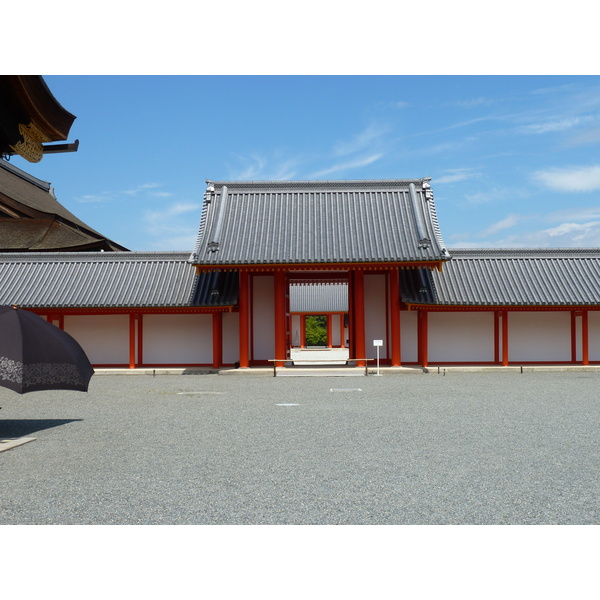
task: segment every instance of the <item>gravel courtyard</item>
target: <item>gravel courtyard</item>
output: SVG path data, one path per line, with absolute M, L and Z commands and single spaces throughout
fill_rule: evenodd
M 600 373 L 584 372 L 531 373 L 465 373 L 402 375 L 375 377 L 267 377 L 203 375 L 95 375 L 87 392 L 38 392 L 21 396 L 0 387 L 0 440 L 25 436 L 36 440 L 0 453 L 0 524 L 487 524 L 600 524 Z

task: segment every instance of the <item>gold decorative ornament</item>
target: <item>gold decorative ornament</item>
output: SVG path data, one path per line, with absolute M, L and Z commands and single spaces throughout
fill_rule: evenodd
M 10 146 L 13 151 L 30 162 L 36 163 L 42 159 L 43 153 L 42 143 L 51 141 L 39 128 L 33 121 L 29 125 L 19 124 L 19 131 L 23 139 L 15 144 Z

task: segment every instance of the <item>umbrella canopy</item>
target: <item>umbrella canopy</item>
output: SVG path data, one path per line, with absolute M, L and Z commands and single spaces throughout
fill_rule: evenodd
M 43 390 L 62 389 L 87 391 L 90 378 L 94 371 L 83 349 L 70 335 L 34 313 L 14 307 L 4 306 L 0 308 L 0 385 L 21 393 Z

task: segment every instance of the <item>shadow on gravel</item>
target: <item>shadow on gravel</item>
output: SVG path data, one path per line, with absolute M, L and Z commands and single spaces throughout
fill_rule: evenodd
M 6 439 L 23 437 L 42 430 L 60 426 L 76 421 L 81 421 L 84 419 L 10 419 L 4 420 L 0 418 L 0 439 Z

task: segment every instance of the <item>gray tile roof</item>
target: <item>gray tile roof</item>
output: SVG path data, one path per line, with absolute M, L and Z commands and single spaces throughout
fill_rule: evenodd
M 600 249 L 479 249 L 475 250 L 451 249 L 452 260 L 444 264 L 442 272 L 417 269 L 412 273 L 412 284 L 405 281 L 401 292 L 403 301 L 408 303 L 459 306 L 569 306 L 600 305 Z M 418 274 L 421 285 L 419 294 L 419 283 L 415 281 Z
M 188 262 L 189 252 L 115 252 L 45 253 L 0 253 L 0 305 L 17 304 L 25 308 L 123 308 L 203 306 L 206 296 L 194 295 L 194 290 L 203 287 L 198 281 L 194 269 Z M 222 305 L 213 296 L 209 305 L 214 306 Z M 225 299 L 231 302 L 233 293 L 229 292 Z M 237 281 L 233 297 L 237 302 Z M 209 290 L 216 288 L 214 281 Z
M 197 275 L 191 302 L 195 306 L 232 306 L 237 305 L 239 296 L 239 276 L 237 271 L 213 271 Z
M 438 225 L 433 198 L 428 179 L 408 180 L 356 181 L 216 182 L 208 181 L 197 242 L 190 259 L 192 263 L 207 266 L 225 265 L 384 262 L 437 262 L 448 258 Z
M 348 284 L 319 284 L 305 285 L 291 284 L 289 292 L 290 302 L 290 311 L 303 313 L 323 311 L 324 312 L 348 312 Z
M 51 184 L 33 176 L 4 160 L 0 160 L 0 251 L 57 251 L 63 249 L 75 251 L 90 248 L 124 251 L 126 248 L 107 238 L 82 221 L 62 205 L 56 198 Z M 22 218 L 7 218 L 7 213 L 1 209 L 3 205 L 18 214 Z

